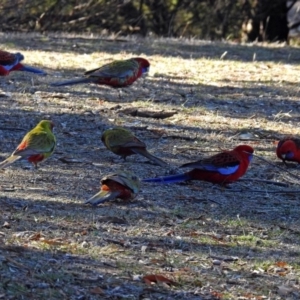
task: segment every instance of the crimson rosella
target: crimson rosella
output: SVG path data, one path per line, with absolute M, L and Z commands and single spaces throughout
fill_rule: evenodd
M 149 153 L 146 148 L 146 144 L 141 141 L 136 137 L 128 130 L 124 128 L 120 127 L 116 127 L 114 128 L 105 130 L 102 135 L 101 139 L 104 144 L 107 148 L 107 149 L 120 156 L 125 160 L 127 156 L 133 155 L 135 154 L 139 154 L 149 159 L 153 162 L 163 167 L 169 166 L 166 162 L 165 162 Z
M 56 139 L 52 131 L 54 125 L 51 121 L 47 120 L 42 120 L 30 131 L 26 134 L 21 142 L 13 153 L 7 159 L 0 163 L 0 170 L 10 165 L 19 159 L 26 159 L 30 162 L 37 168 L 37 164 L 42 161 L 49 157 L 53 152 L 55 148 L 56 144 Z
M 188 172 L 176 175 L 168 176 L 157 178 L 144 179 L 143 182 L 171 183 L 179 182 L 189 180 L 200 180 L 223 185 L 233 182 L 237 180 L 246 173 L 248 167 L 253 155 L 254 150 L 251 146 L 245 145 L 240 145 L 230 151 L 225 151 L 204 159 L 194 162 L 185 164 L 180 167 L 190 167 L 195 168 Z
M 138 193 L 140 186 L 140 182 L 137 176 L 136 176 L 130 172 L 126 171 L 120 171 L 115 173 L 109 174 L 105 176 L 101 179 L 101 188 L 99 192 L 85 202 L 91 204 L 95 206 L 101 203 L 103 203 L 113 199 L 118 198 L 125 200 L 131 199 L 134 195 Z
M 50 84 L 53 86 L 61 86 L 78 84 L 85 83 L 93 83 L 101 85 L 106 85 L 110 86 L 114 88 L 120 88 L 128 86 L 132 84 L 140 77 L 145 73 L 149 71 L 150 63 L 146 59 L 139 57 L 123 60 L 118 60 L 104 65 L 99 68 L 88 71 L 84 73 L 85 77 L 61 82 L 57 82 Z
M 35 73 L 41 75 L 46 75 L 46 72 L 43 71 L 29 66 L 26 66 L 20 63 L 24 58 L 24 56 L 20 53 L 11 53 L 6 51 L 0 50 L 0 76 L 4 76 L 8 75 L 11 71 L 25 71 Z
M 300 163 L 300 139 L 292 137 L 287 137 L 285 138 L 280 140 L 277 146 L 276 153 L 278 158 L 282 160 L 285 164 L 286 161 L 291 161 Z

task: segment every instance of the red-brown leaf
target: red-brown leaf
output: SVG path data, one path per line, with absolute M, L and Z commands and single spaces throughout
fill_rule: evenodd
M 283 268 L 287 267 L 287 263 L 283 261 L 279 261 L 275 263 L 275 265 L 281 268 Z
M 163 282 L 167 284 L 174 285 L 176 285 L 177 284 L 173 281 L 169 279 L 162 275 L 159 275 L 151 274 L 143 277 L 144 282 L 148 284 L 155 283 Z

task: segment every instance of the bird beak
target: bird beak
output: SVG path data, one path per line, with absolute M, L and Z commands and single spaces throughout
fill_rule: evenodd
M 143 72 L 142 70 L 143 73 L 143 76 L 147 76 L 149 72 L 149 68 L 147 67 L 148 68 L 143 68 Z

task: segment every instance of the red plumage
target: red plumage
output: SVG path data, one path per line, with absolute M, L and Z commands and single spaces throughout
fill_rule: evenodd
M 277 157 L 285 162 L 286 161 L 291 161 L 295 162 L 300 163 L 300 139 L 292 137 L 285 137 L 279 141 L 276 151 Z
M 46 75 L 47 74 L 43 71 L 29 66 L 26 66 L 20 63 L 23 59 L 24 61 L 24 56 L 20 53 L 11 53 L 6 51 L 0 50 L 0 76 L 4 76 L 8 75 L 12 71 L 23 71 L 30 72 L 42 75 Z
M 180 167 L 192 167 L 193 169 L 188 172 L 176 175 L 169 176 L 158 178 L 143 179 L 142 182 L 170 183 L 179 182 L 189 180 L 198 180 L 205 181 L 217 184 L 227 184 L 236 181 L 245 174 L 247 170 L 253 155 L 254 150 L 251 146 L 245 145 L 240 145 L 230 151 L 224 151 L 213 156 L 194 162 L 185 164 Z
M 45 159 L 45 156 L 42 154 L 33 154 L 28 157 L 27 160 L 32 163 L 36 166 L 37 166 L 37 164 Z M 26 149 L 28 145 L 28 141 L 22 141 L 18 146 L 16 149 L 16 151 L 21 151 L 26 150 Z
M 236 181 L 246 173 L 248 167 L 252 157 L 253 152 L 254 152 L 253 148 L 247 145 L 241 145 L 230 151 L 224 151 L 213 156 L 199 161 L 194 163 L 187 163 L 181 167 L 192 166 L 196 167 L 188 173 L 191 178 L 195 180 L 200 180 L 221 184 L 226 183 L 230 183 Z M 221 172 L 220 169 L 226 169 L 230 170 L 232 168 L 237 170 L 230 174 L 221 174 L 226 172 Z M 210 166 L 214 166 L 211 169 Z M 197 168 L 198 164 L 199 168 Z
M 0 76 L 5 76 L 9 74 L 10 72 L 15 70 L 19 68 L 21 68 L 20 61 L 21 61 L 25 58 L 24 57 L 21 53 L 11 53 L 6 51 L 0 50 Z
M 86 83 L 92 83 L 102 85 L 107 85 L 114 88 L 121 88 L 126 87 L 132 84 L 145 73 L 148 72 L 150 65 L 149 61 L 145 59 L 140 57 L 123 60 L 118 60 L 104 65 L 98 68 L 88 71 L 84 73 L 85 77 L 80 78 L 76 79 L 72 79 L 65 81 L 52 83 L 51 86 L 62 86 L 79 84 Z
M 30 158 L 29 156 L 27 160 L 30 162 L 35 166 L 37 166 L 38 163 L 43 161 L 45 158 L 46 157 L 42 154 L 38 154 L 36 155 L 31 155 Z
M 101 190 L 103 191 L 110 192 L 118 193 L 118 195 L 117 197 L 123 200 L 129 200 L 132 196 L 133 193 L 132 192 L 128 187 L 121 184 L 112 180 L 107 180 L 106 183 L 101 186 Z

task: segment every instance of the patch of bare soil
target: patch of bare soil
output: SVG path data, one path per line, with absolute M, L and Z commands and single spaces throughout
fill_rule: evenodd
M 18 162 L 1 172 L 0 191 L 1 216 L 0 221 L 0 299 L 236 299 L 299 299 L 300 210 L 299 201 L 299 167 L 294 165 L 287 169 L 275 156 L 276 141 L 287 134 L 299 135 L 299 49 L 280 45 L 243 45 L 192 40 L 154 39 L 118 39 L 90 36 L 15 34 L 0 34 L 1 49 L 23 52 L 27 64 L 45 69 L 49 75 L 45 77 L 15 72 L 0 80 L 0 154 L 3 159 L 12 152 L 26 132 L 42 119 L 49 118 L 56 124 L 55 132 L 58 142 L 55 154 L 34 173 L 26 161 Z M 170 174 L 170 170 L 148 163 L 146 159 L 138 156 L 130 156 L 126 162 L 106 150 L 100 139 L 103 128 L 118 125 L 130 129 L 147 144 L 150 152 L 168 162 L 173 167 L 245 143 L 255 147 L 255 154 L 265 159 L 255 158 L 243 180 L 232 185 L 227 189 L 203 182 L 192 182 L 169 185 L 143 184 L 141 192 L 131 203 L 113 201 L 95 208 L 82 203 L 99 190 L 99 180 L 103 175 L 122 168 L 134 172 L 141 178 Z M 151 62 L 150 76 L 140 80 L 121 92 L 105 87 L 90 85 L 50 88 L 49 83 L 78 76 L 85 71 L 116 59 L 126 59 L 134 56 L 144 56 Z M 268 184 L 266 180 L 284 184 Z

